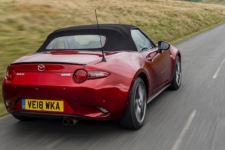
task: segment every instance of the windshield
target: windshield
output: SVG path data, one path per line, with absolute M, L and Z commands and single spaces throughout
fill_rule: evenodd
M 106 39 L 106 37 L 101 35 L 73 35 L 71 36 L 66 36 L 58 37 L 54 39 L 50 42 L 46 48 L 47 50 L 64 49 L 62 50 L 73 49 L 95 49 L 104 47 Z

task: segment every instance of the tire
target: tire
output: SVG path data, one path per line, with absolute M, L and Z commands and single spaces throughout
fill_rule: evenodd
M 169 89 L 174 90 L 178 90 L 181 84 L 182 74 L 181 64 L 181 60 L 179 56 L 177 56 L 176 59 L 176 64 L 174 72 L 174 75 L 170 86 Z
M 146 88 L 144 83 L 142 79 L 138 77 L 135 81 L 132 88 L 129 99 L 129 103 L 128 104 L 127 109 L 123 117 L 120 121 L 120 124 L 123 128 L 132 129 L 136 130 L 141 128 L 143 126 L 145 118 L 146 112 L 147 99 Z
M 15 114 L 11 115 L 18 120 L 23 121 L 31 121 L 35 119 L 30 117 L 19 115 L 13 115 Z

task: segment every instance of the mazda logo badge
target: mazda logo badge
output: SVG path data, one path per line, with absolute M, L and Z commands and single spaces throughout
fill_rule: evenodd
M 38 67 L 39 72 L 40 71 L 44 71 L 45 70 L 45 66 L 43 64 L 39 64 Z

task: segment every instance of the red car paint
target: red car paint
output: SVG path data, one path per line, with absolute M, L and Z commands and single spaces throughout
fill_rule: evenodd
M 31 112 L 39 114 L 43 113 L 46 114 L 62 116 L 66 115 L 85 118 L 106 120 L 110 119 L 118 119 L 122 117 L 126 109 L 132 84 L 136 77 L 142 74 L 146 77 L 146 85 L 148 88 L 148 97 L 150 97 L 156 93 L 162 88 L 170 83 L 173 75 L 176 55 L 180 52 L 171 45 L 170 50 L 166 50 L 161 53 L 159 53 L 157 48 L 150 50 L 152 51 L 136 52 L 132 51 L 110 52 L 105 52 L 107 62 L 102 62 L 102 57 L 101 52 L 85 51 L 57 51 L 36 53 L 25 56 L 15 61 L 9 68 L 15 70 L 16 74 L 17 74 L 12 81 L 7 81 L 6 77 L 3 83 L 3 96 L 5 102 L 9 102 L 9 106 L 7 109 L 9 113 L 18 112 Z M 22 98 L 32 99 L 55 100 L 64 100 L 64 113 L 32 111 L 22 110 L 21 103 Z M 88 80 L 82 83 L 76 83 L 73 78 L 73 74 L 76 69 L 94 70 L 98 71 L 99 70 L 111 73 L 108 77 Z M 45 72 L 38 71 L 38 64 L 45 64 Z M 106 115 L 95 107 L 102 107 L 110 112 Z M 62 74 L 70 74 L 70 76 L 62 76 Z M 30 61 L 28 64 L 23 62 Z M 41 63 L 32 63 L 32 61 L 37 62 Z M 45 63 L 49 61 L 50 63 Z

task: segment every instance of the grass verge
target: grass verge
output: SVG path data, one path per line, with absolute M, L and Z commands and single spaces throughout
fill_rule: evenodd
M 5 105 L 2 103 L 0 103 L 0 117 L 6 114 L 7 112 L 5 108 Z
M 174 40 L 169 43 L 174 44 L 175 44 L 190 38 L 194 36 L 209 30 L 217 26 L 221 25 L 225 23 L 225 21 L 222 21 L 222 22 L 215 24 L 212 25 L 205 28 L 201 29 L 198 31 L 192 33 L 188 35 Z

